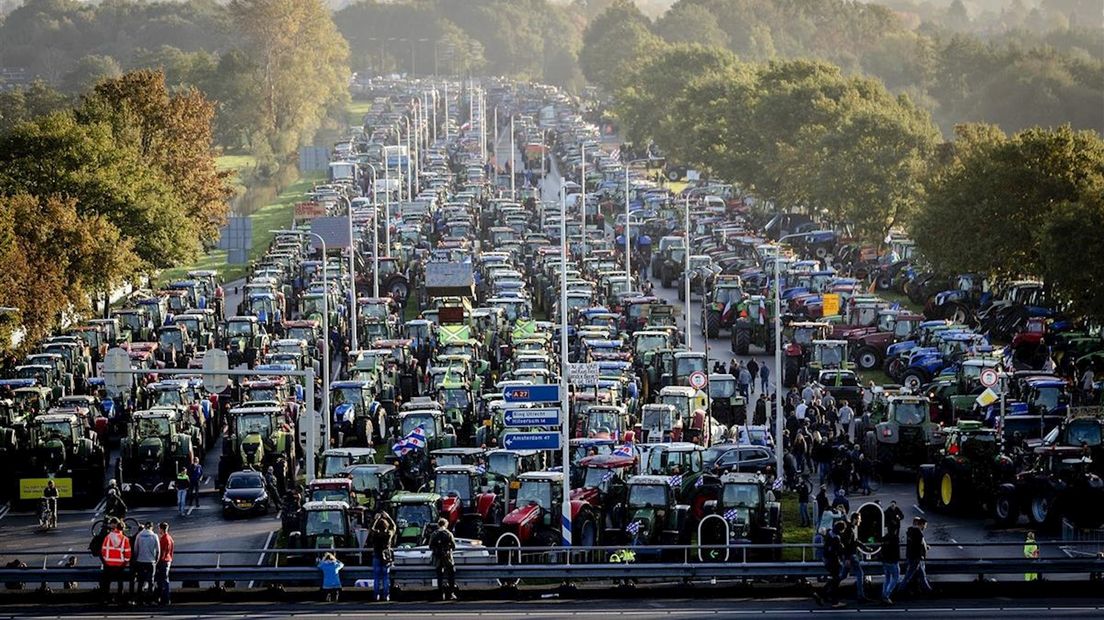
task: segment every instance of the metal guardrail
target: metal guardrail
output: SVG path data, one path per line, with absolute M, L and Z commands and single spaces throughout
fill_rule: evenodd
M 609 554 L 624 547 L 525 547 L 518 562 L 518 547 L 474 547 L 487 554 L 462 559 L 457 563 L 456 572 L 458 581 L 482 582 L 539 580 L 543 582 L 604 581 L 616 582 L 628 579 L 807 579 L 823 576 L 825 567 L 810 554 L 801 561 L 747 561 L 747 557 L 789 548 L 812 549 L 806 544 L 783 545 L 740 545 L 745 554 L 737 560 L 710 562 L 697 561 L 698 550 L 733 550 L 738 548 L 716 545 L 632 547 L 640 558 L 664 557 L 667 561 L 608 562 Z M 170 575 L 174 582 L 253 582 L 257 584 L 316 585 L 320 579 L 318 569 L 310 565 L 311 556 L 328 550 L 248 549 L 224 550 L 178 550 L 175 555 L 215 555 L 215 564 L 208 566 L 174 565 Z M 1098 578 L 1104 571 L 1104 558 L 1090 557 L 1031 559 L 1020 556 L 991 557 L 956 559 L 928 559 L 927 566 L 928 575 L 964 575 L 974 577 L 1031 573 L 1068 575 L 1085 580 Z M 50 565 L 50 559 L 63 558 L 73 554 L 54 551 L 4 555 L 42 558 L 27 568 L 0 568 L 0 583 L 98 582 L 101 574 L 99 566 L 70 567 Z M 435 578 L 434 569 L 427 563 L 405 563 L 400 556 L 392 570 L 393 582 L 425 582 Z M 226 554 L 282 557 L 295 556 L 308 565 L 280 566 L 281 560 L 273 560 L 274 566 L 224 565 L 221 558 Z M 347 565 L 342 572 L 342 580 L 349 584 L 372 577 L 371 566 Z M 933 548 L 943 547 L 1008 548 L 1022 549 L 1022 543 L 977 543 L 933 544 Z M 363 548 L 329 550 L 344 555 L 368 554 Z M 1060 547 L 1061 542 L 1039 542 L 1040 547 Z M 878 572 L 876 562 L 870 562 L 871 571 Z

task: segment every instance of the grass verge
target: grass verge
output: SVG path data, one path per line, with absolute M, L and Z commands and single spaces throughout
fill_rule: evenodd
M 811 544 L 813 537 L 813 526 L 802 527 L 799 525 L 801 521 L 798 509 L 797 493 L 791 492 L 784 492 L 781 497 L 783 540 L 783 544 Z M 797 548 L 785 548 L 783 552 L 783 561 L 802 561 L 802 550 Z M 812 562 L 812 555 L 806 550 L 805 559 Z
M 349 126 L 358 127 L 362 125 L 364 115 L 371 111 L 372 106 L 372 102 L 367 100 L 352 100 L 346 108 L 346 119 Z
M 253 261 L 261 257 L 266 250 L 273 236 L 269 231 L 273 229 L 286 228 L 292 224 L 294 204 L 302 200 L 304 193 L 312 188 L 315 183 L 325 179 L 325 172 L 318 172 L 305 175 L 281 192 L 274 201 L 256 211 L 252 216 L 252 247 L 248 260 Z M 206 269 L 217 270 L 223 277 L 224 282 L 230 282 L 243 277 L 248 270 L 249 264 L 231 265 L 227 264 L 227 250 L 213 250 L 190 264 L 162 272 L 158 280 L 163 283 L 182 278 L 189 270 Z

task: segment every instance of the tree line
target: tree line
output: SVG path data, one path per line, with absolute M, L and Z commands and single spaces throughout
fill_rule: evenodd
M 832 63 L 805 60 L 742 62 L 724 48 L 652 42 L 616 76 L 615 111 L 625 137 L 640 144 L 653 140 L 669 157 L 748 190 L 774 210 L 807 212 L 825 225 L 849 225 L 862 242 L 878 247 L 891 229 L 908 230 L 931 267 L 941 273 L 980 273 L 1001 281 L 1031 276 L 1043 277 L 1074 314 L 1104 319 L 1100 270 L 1090 267 L 1103 257 L 1097 237 L 1104 228 L 1104 141 L 1097 133 L 1063 126 L 1055 129 L 1032 128 L 1008 136 L 991 124 L 962 124 L 953 141 L 944 141 L 928 113 L 904 95 L 893 95 L 879 80 L 846 74 Z
M 0 66 L 22 67 L 71 100 L 104 79 L 116 78 L 128 71 L 146 68 L 163 70 L 169 88 L 196 88 L 214 105 L 213 136 L 217 146 L 256 154 L 261 175 L 272 174 L 293 156 L 299 146 L 310 143 L 316 131 L 330 118 L 344 118 L 344 105 L 348 98 L 348 47 L 320 0 L 236 0 L 223 4 L 208 0 L 184 2 L 147 2 L 139 0 L 116 0 L 95 4 L 70 0 L 28 0 L 0 21 Z M 63 98 L 43 92 L 43 84 L 19 92 L 0 94 L 0 129 L 65 104 Z
M 1069 123 L 1076 128 L 1104 131 L 1104 48 L 1099 44 L 1104 32 L 1099 19 L 1075 21 L 1074 27 L 1052 29 L 1044 33 L 1016 30 L 989 41 L 942 23 L 907 24 L 908 16 L 878 4 L 833 0 L 680 0 L 654 22 L 642 14 L 630 0 L 608 0 L 610 8 L 590 21 L 579 56 L 586 79 L 608 88 L 617 88 L 618 75 L 625 76 L 624 59 L 644 59 L 636 51 L 654 49 L 664 43 L 694 43 L 727 49 L 744 61 L 809 58 L 828 61 L 849 74 L 863 74 L 881 79 L 892 92 L 908 94 L 915 103 L 929 110 L 945 135 L 951 135 L 955 124 L 966 121 L 995 123 L 1007 131 Z M 1080 16 L 1077 6 L 1068 13 Z
M 227 36 L 225 49 L 188 51 L 171 47 L 135 54 L 130 62 L 155 66 L 90 76 L 79 93 L 60 92 L 42 82 L 0 94 L 0 265 L 0 305 L 19 308 L 18 322 L 0 321 L 0 333 L 21 325 L 32 343 L 58 324 L 63 316 L 83 311 L 127 279 L 188 263 L 212 247 L 227 216 L 233 173 L 219 171 L 215 161 L 220 146 L 245 145 L 258 155 L 259 166 L 290 167 L 298 146 L 308 143 L 327 117 L 344 108 L 348 95 L 347 47 L 320 0 L 234 0 L 226 7 L 205 3 L 149 4 L 119 0 L 92 6 L 60 0 L 32 0 L 9 15 L 3 30 L 18 23 L 46 25 L 48 10 L 63 10 L 69 17 L 49 23 L 54 32 L 86 32 L 110 38 L 91 22 L 155 11 L 193 11 L 223 13 L 234 33 L 205 32 L 212 42 Z M 135 29 L 148 18 L 135 18 Z

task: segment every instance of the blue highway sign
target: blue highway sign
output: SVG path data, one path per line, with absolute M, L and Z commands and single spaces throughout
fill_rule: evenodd
M 506 426 L 515 427 L 538 426 L 552 426 L 560 424 L 560 416 L 561 412 L 559 408 L 532 408 L 528 409 L 508 409 L 504 410 L 504 422 Z
M 561 445 L 560 440 L 560 433 L 555 431 L 548 432 L 533 432 L 505 433 L 503 440 L 503 447 L 508 449 L 525 450 L 555 450 L 560 449 Z
M 560 400 L 560 386 L 557 384 L 549 385 L 511 386 L 503 389 L 503 397 L 506 402 L 554 402 Z

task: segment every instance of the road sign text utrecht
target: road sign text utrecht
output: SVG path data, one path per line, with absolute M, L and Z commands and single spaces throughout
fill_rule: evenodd
M 560 385 L 547 385 L 513 386 L 503 388 L 503 397 L 506 402 L 554 402 L 560 400 Z
M 560 437 L 560 433 L 555 431 L 549 432 L 509 432 L 504 435 L 502 444 L 506 449 L 523 450 L 557 450 L 561 448 Z
M 560 424 L 560 408 L 532 408 L 530 409 L 508 409 L 504 410 L 503 419 L 505 425 L 513 427 L 540 426 L 552 426 Z

